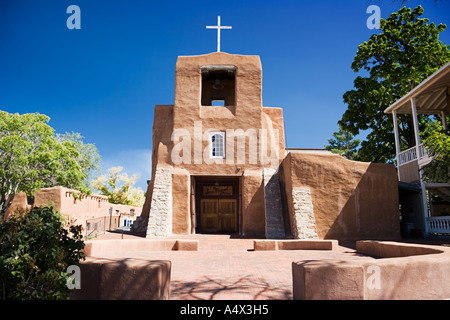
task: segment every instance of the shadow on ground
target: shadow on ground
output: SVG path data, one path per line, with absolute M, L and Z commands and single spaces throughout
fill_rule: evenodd
M 205 276 L 194 282 L 189 282 L 173 281 L 171 284 L 171 296 L 175 296 L 179 299 L 186 300 L 220 300 L 226 297 L 226 299 L 247 300 L 263 300 L 267 299 L 276 300 L 288 300 L 292 299 L 292 293 L 291 288 L 275 287 L 262 279 L 258 279 L 250 276 L 245 276 L 233 281 L 229 281 L 225 284 L 219 279 L 213 279 L 207 276 Z

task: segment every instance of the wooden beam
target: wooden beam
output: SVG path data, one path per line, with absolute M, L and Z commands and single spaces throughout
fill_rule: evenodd
M 444 90 L 441 89 L 440 91 L 436 91 L 429 95 L 430 96 L 424 100 L 419 106 L 419 108 L 418 113 L 422 113 L 426 114 L 429 113 L 433 113 L 433 107 L 437 102 L 437 105 L 439 105 L 438 100 L 442 99 L 444 94 L 448 93 L 448 90 L 444 89 Z M 419 109 L 423 108 L 423 111 Z M 426 107 L 428 106 L 429 108 Z

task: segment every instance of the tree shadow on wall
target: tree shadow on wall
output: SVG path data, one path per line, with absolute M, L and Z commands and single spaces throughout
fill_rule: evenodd
M 213 279 L 207 276 L 205 276 L 197 281 L 184 282 L 182 281 L 171 281 L 171 299 L 192 300 L 264 300 L 268 299 L 273 300 L 292 300 L 292 291 L 290 287 L 275 286 L 262 279 L 255 278 L 250 276 L 244 276 L 234 281 L 227 281 L 226 283 L 220 279 Z

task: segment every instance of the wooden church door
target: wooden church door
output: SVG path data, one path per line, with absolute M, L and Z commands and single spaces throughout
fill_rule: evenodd
M 233 233 L 237 232 L 237 203 L 236 199 L 201 199 L 201 228 L 203 232 L 220 233 L 220 232 L 229 233 Z

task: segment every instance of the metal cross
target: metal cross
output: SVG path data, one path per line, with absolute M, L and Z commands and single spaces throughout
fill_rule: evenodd
M 217 52 L 220 52 L 220 30 L 223 29 L 232 29 L 232 27 L 230 26 L 221 26 L 220 23 L 220 16 L 218 16 L 218 22 L 217 26 L 206 26 L 207 29 L 217 29 Z

